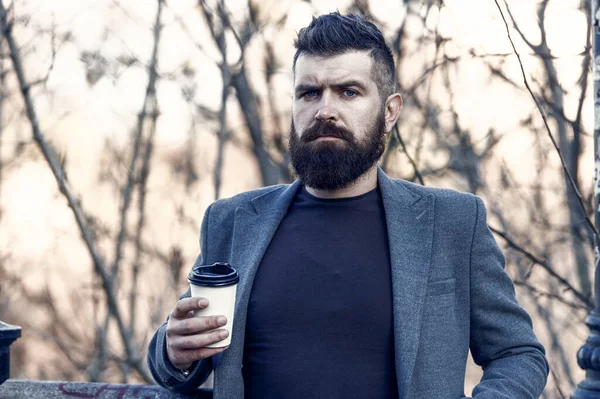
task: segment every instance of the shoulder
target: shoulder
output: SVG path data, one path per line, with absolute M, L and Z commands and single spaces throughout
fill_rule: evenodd
M 479 197 L 473 194 L 450 189 L 419 185 L 408 181 L 394 178 L 393 182 L 402 186 L 402 187 L 418 197 L 426 197 L 431 195 L 435 198 L 436 204 L 475 204 Z
M 478 217 L 478 212 L 485 209 L 482 200 L 477 196 L 473 194 L 445 188 L 440 188 L 420 185 L 396 178 L 390 179 L 396 190 L 402 190 L 408 193 L 413 202 L 416 203 L 426 198 L 432 199 L 434 206 L 434 213 L 437 220 L 446 220 L 455 221 L 452 223 L 466 223 L 466 226 L 471 225 Z

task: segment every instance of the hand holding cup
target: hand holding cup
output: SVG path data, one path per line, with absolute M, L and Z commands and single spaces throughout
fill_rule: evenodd
M 236 289 L 239 278 L 237 271 L 226 263 L 216 263 L 210 266 L 199 266 L 192 269 L 188 276 L 192 297 L 181 299 L 176 305 L 169 319 L 166 332 L 167 352 L 169 359 L 174 366 L 180 369 L 188 369 L 194 361 L 210 357 L 227 349 L 231 341 L 231 335 L 236 297 Z
M 179 300 L 171 313 L 166 328 L 166 336 L 167 352 L 169 360 L 176 368 L 183 369 L 189 368 L 193 362 L 210 357 L 227 349 L 228 346 L 216 347 L 206 347 L 221 341 L 229 336 L 228 330 L 221 328 L 227 324 L 227 319 L 224 315 L 201 316 L 195 316 L 195 313 L 206 309 L 209 305 L 208 299 L 200 297 L 192 297 Z

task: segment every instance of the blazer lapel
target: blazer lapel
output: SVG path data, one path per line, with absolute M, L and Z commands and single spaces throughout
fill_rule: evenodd
M 219 384 L 219 381 L 224 381 L 232 378 L 241 378 L 240 367 L 243 357 L 247 308 L 255 274 L 264 254 L 280 223 L 284 218 L 293 199 L 301 184 L 298 180 L 283 191 L 272 191 L 256 197 L 246 204 L 237 208 L 235 212 L 235 219 L 233 236 L 231 265 L 239 271 L 240 279 L 238 284 L 231 345 L 227 351 L 223 352 L 223 356 L 215 372 L 215 383 L 219 385 L 220 398 L 238 397 L 239 393 L 227 391 L 243 385 L 243 381 L 234 381 L 242 385 L 238 385 L 231 381 Z
M 378 179 L 381 190 L 386 217 L 391 263 L 394 318 L 395 360 L 400 398 L 407 398 L 409 390 L 419 344 L 420 323 L 426 292 L 433 240 L 434 214 L 434 196 L 430 195 L 423 197 L 408 188 L 405 182 L 388 178 L 383 171 L 379 168 Z

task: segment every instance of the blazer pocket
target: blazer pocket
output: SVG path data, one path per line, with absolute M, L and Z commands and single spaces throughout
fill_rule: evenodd
M 450 278 L 448 279 L 428 282 L 427 287 L 427 296 L 437 296 L 452 293 L 455 291 L 456 282 L 456 278 Z

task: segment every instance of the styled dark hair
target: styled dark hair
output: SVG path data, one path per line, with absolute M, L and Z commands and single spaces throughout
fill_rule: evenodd
M 293 61 L 293 69 L 294 73 L 297 60 L 301 54 L 317 56 L 335 56 L 352 50 L 365 51 L 370 50 L 370 55 L 373 61 L 373 68 L 372 72 L 377 85 L 380 89 L 380 94 L 384 99 L 395 92 L 396 82 L 395 67 L 392 52 L 386 43 L 382 33 L 375 25 L 356 14 L 341 15 L 339 11 L 314 18 L 308 26 L 300 30 L 294 44 L 296 51 Z

